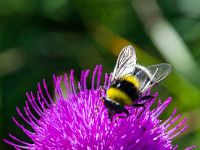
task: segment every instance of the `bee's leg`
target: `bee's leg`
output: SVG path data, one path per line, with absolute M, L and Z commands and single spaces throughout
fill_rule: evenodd
M 94 108 L 96 109 L 95 113 L 90 116 L 94 116 L 99 110 L 98 106 L 95 105 Z M 101 100 L 102 101 L 106 100 L 106 97 L 100 97 L 99 102 L 99 104 Z M 102 107 L 102 104 L 101 105 Z
M 145 96 L 140 99 L 139 101 L 147 100 L 150 99 L 150 100 L 145 102 L 141 104 L 135 104 L 132 106 L 139 107 L 143 107 L 143 109 L 141 113 L 140 112 L 140 116 L 139 114 L 137 118 L 139 118 L 144 111 L 145 109 L 145 104 L 150 101 L 154 98 L 156 97 L 152 95 L 148 95 L 150 96 Z M 136 109 L 136 115 L 138 110 L 139 109 Z
M 115 120 L 115 124 L 119 118 L 125 118 L 129 116 L 129 114 L 128 110 L 124 108 L 123 111 L 126 115 L 127 116 L 118 116 Z
M 94 116 L 97 112 L 98 114 L 99 109 L 98 106 L 94 106 L 95 110 L 96 109 L 95 113 L 94 113 L 90 116 Z
M 150 95 L 142 97 L 139 101 L 147 100 L 148 99 L 152 99 L 156 97 L 152 95 Z
M 145 109 L 145 104 L 135 104 L 132 106 L 137 107 L 143 107 L 143 109 L 140 114 L 139 114 L 137 118 L 139 118 L 141 116 Z
M 99 89 L 103 89 L 106 93 L 107 90 L 108 89 L 102 86 L 100 86 Z
M 102 107 L 103 103 L 106 99 L 106 97 L 100 97 L 99 102 L 100 104 L 101 100 L 103 102 L 99 105 Z
M 99 88 L 100 97 L 102 97 L 101 90 L 102 88 L 106 93 L 107 89 L 105 87 L 101 86 Z
M 138 119 L 139 119 L 139 118 L 145 110 L 145 104 L 135 104 L 132 106 L 137 107 L 143 107 L 143 109 L 139 115 L 138 115 L 137 119 L 139 126 L 140 124 L 140 123 Z M 145 131 L 147 129 L 143 127 L 142 127 Z M 136 108 L 136 112 L 137 114 L 137 110 Z
M 105 97 L 102 97 L 101 90 L 102 88 L 106 93 L 107 89 L 102 86 L 101 87 L 100 85 L 99 90 L 100 95 L 99 104 L 101 100 L 102 101 L 106 99 Z M 102 103 L 100 106 L 102 106 L 104 104 Z
M 101 100 L 102 101 L 106 99 L 105 97 L 102 97 L 101 90 L 102 88 L 106 93 L 107 89 L 101 86 L 99 88 L 99 93 L 100 95 L 99 104 Z M 97 109 L 94 114 L 90 115 L 93 116 L 99 111 L 99 110 L 97 105 L 94 107 Z M 102 103 L 100 106 L 102 106 L 104 104 Z

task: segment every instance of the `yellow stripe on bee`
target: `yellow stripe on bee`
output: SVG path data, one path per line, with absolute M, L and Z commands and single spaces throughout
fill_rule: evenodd
M 127 105 L 129 106 L 133 105 L 133 102 L 131 98 L 124 92 L 120 90 L 113 87 L 111 87 L 111 88 L 107 90 L 107 98 L 108 98 L 114 101 L 115 102 L 116 102 L 122 105 Z
M 137 88 L 139 87 L 139 82 L 137 78 L 133 76 L 126 76 L 121 79 L 127 81 L 131 83 Z

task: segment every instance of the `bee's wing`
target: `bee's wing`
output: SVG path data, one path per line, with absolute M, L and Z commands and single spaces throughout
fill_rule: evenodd
M 156 84 L 160 82 L 167 77 L 170 73 L 172 69 L 170 64 L 165 63 L 161 63 L 163 64 L 153 65 L 148 67 L 142 70 L 141 70 L 135 74 L 135 76 L 139 81 L 140 84 L 139 89 L 140 92 L 143 93 L 150 88 Z
M 124 76 L 131 75 L 133 75 L 135 68 L 137 58 L 136 57 L 136 53 L 134 48 L 130 45 L 128 46 L 123 48 L 119 55 L 113 72 L 112 73 L 112 77 L 111 81 L 113 81 L 119 79 Z

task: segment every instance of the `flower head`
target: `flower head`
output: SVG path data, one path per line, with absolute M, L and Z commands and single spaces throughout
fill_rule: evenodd
M 37 101 L 32 92 L 26 94 L 29 102 L 26 101 L 26 106 L 24 109 L 26 116 L 22 114 L 20 110 L 17 108 L 18 113 L 24 120 L 27 123 L 33 128 L 34 132 L 32 132 L 24 128 L 24 126 L 19 124 L 13 116 L 14 121 L 34 143 L 27 143 L 18 139 L 10 134 L 10 137 L 19 142 L 21 144 L 17 144 L 4 140 L 4 141 L 18 149 L 54 149 L 58 150 L 73 149 L 113 149 L 152 150 L 162 150 L 175 149 L 179 146 L 174 147 L 171 143 L 171 140 L 179 134 L 184 131 L 187 125 L 182 128 L 178 133 L 173 134 L 186 120 L 181 121 L 177 126 L 170 130 L 168 130 L 169 126 L 174 122 L 179 119 L 181 115 L 173 118 L 177 109 L 175 109 L 171 116 L 164 122 L 158 119 L 159 115 L 163 112 L 170 102 L 172 98 L 168 98 L 165 102 L 161 104 L 161 100 L 159 100 L 157 108 L 150 110 L 150 107 L 156 99 L 158 94 L 156 93 L 154 99 L 146 103 L 145 110 L 137 120 L 137 117 L 144 108 L 136 108 L 129 110 L 130 116 L 126 118 L 118 119 L 116 123 L 110 121 L 107 117 L 108 116 L 106 108 L 99 103 L 100 94 L 99 93 L 99 88 L 101 80 L 101 65 L 95 68 L 92 79 L 92 89 L 88 90 L 87 87 L 86 80 L 90 70 L 82 71 L 80 82 L 78 84 L 79 92 L 76 92 L 73 77 L 74 70 L 71 71 L 69 81 L 66 74 L 64 79 L 66 87 L 67 97 L 64 97 L 60 87 L 62 77 L 54 77 L 56 101 L 54 103 L 49 93 L 44 79 L 43 81 L 44 89 L 43 91 L 39 83 L 38 84 Z M 105 76 L 104 86 L 108 88 L 110 83 L 110 79 L 106 73 Z M 29 108 L 32 107 L 36 113 L 40 116 L 40 118 L 36 118 Z M 99 111 L 94 115 L 96 108 L 99 104 Z M 188 148 L 188 150 L 193 148 L 196 146 Z M 49 100 L 44 96 L 46 94 Z

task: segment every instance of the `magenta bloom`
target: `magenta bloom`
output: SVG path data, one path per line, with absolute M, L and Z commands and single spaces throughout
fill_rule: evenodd
M 46 150 L 48 149 L 53 150 L 83 149 L 96 150 L 100 149 L 105 150 L 121 150 L 125 149 L 138 150 L 176 150 L 178 146 L 173 146 L 171 143 L 173 138 L 175 137 L 186 129 L 187 125 L 183 127 L 178 133 L 174 134 L 174 133 L 187 119 L 180 121 L 179 125 L 168 131 L 167 129 L 171 124 L 179 119 L 181 115 L 173 118 L 177 109 L 175 109 L 171 116 L 164 122 L 158 119 L 159 115 L 163 112 L 170 102 L 172 98 L 168 98 L 162 105 L 160 99 L 157 108 L 151 110 L 150 107 L 156 99 L 158 94 L 156 93 L 153 100 L 146 104 L 146 109 L 139 119 L 140 125 L 138 122 L 137 115 L 139 115 L 143 108 L 138 108 L 137 114 L 135 108 L 129 110 L 130 114 L 128 118 L 119 119 L 117 123 L 111 122 L 107 117 L 107 111 L 105 107 L 99 103 L 99 89 L 101 78 L 101 65 L 96 67 L 93 73 L 92 84 L 92 89 L 88 90 L 86 80 L 90 70 L 82 71 L 80 82 L 78 84 L 79 91 L 76 92 L 73 80 L 73 69 L 71 73 L 69 81 L 65 73 L 65 79 L 66 91 L 61 91 L 60 85 L 62 77 L 54 77 L 56 101 L 54 103 L 49 93 L 44 79 L 43 81 L 44 91 L 38 83 L 37 101 L 32 92 L 26 94 L 29 102 L 26 101 L 26 106 L 24 109 L 26 116 L 22 114 L 20 110 L 17 108 L 18 113 L 24 120 L 27 123 L 33 128 L 34 132 L 32 132 L 26 129 L 13 118 L 14 121 L 34 143 L 27 143 L 9 134 L 12 139 L 16 140 L 18 144 L 13 143 L 6 140 L 3 140 L 17 149 Z M 110 80 L 107 74 L 105 76 L 104 87 L 109 87 Z M 36 118 L 30 110 L 32 106 L 34 110 L 41 118 Z M 96 110 L 96 105 L 99 105 L 99 112 L 92 116 Z M 62 96 L 64 92 L 67 92 L 67 97 Z M 97 75 L 97 81 L 95 81 L 95 76 Z M 46 94 L 49 100 L 45 99 Z M 187 148 L 187 150 L 194 148 L 194 147 Z

